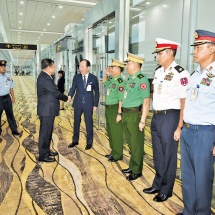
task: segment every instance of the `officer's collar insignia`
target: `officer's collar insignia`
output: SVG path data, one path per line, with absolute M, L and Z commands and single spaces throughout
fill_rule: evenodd
M 194 38 L 197 39 L 199 37 L 197 32 L 194 33 Z
M 170 67 L 169 70 L 172 70 L 172 67 Z
M 211 65 L 209 68 L 210 72 L 213 68 Z
M 215 75 L 214 75 L 210 73 L 206 73 L 206 75 L 210 78 L 211 78 L 215 77 Z
M 1 64 L 4 65 L 5 63 L 5 61 L 1 61 Z

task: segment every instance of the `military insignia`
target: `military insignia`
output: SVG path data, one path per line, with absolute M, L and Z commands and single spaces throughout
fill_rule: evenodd
M 215 75 L 214 75 L 210 73 L 205 74 L 210 78 L 211 78 L 215 77 Z
M 186 86 L 188 83 L 188 79 L 189 78 L 185 77 L 180 79 L 181 85 Z
M 173 77 L 174 76 L 168 75 L 167 74 L 164 78 L 164 80 L 171 81 Z
M 194 38 L 197 39 L 199 37 L 197 32 L 194 33 Z
M 137 77 L 140 79 L 144 77 L 142 74 L 139 74 Z
M 172 70 L 172 67 L 170 67 L 169 70 Z
M 209 68 L 210 72 L 213 68 L 211 65 Z
M 119 88 L 119 92 L 123 92 L 124 88 L 125 87 L 121 86 Z
M 7 81 L 11 81 L 9 77 L 7 77 Z
M 1 61 L 1 64 L 4 65 L 5 65 L 5 61 Z
M 120 78 L 118 78 L 118 82 L 120 83 L 124 81 Z
M 211 79 L 207 78 L 203 78 L 200 84 L 202 85 L 209 86 L 210 86 L 210 85 L 212 81 Z
M 134 87 L 136 83 L 135 82 L 131 82 L 129 85 L 130 88 L 134 88 Z
M 185 70 L 185 69 L 178 65 L 175 67 L 174 67 L 179 73 Z
M 169 75 L 173 76 L 175 75 L 171 72 L 167 74 L 169 74 Z
M 140 88 L 143 90 L 144 90 L 148 87 L 147 86 L 145 83 L 141 83 L 143 84 L 140 84 Z
M 112 84 L 112 88 L 115 89 L 116 88 L 116 84 Z

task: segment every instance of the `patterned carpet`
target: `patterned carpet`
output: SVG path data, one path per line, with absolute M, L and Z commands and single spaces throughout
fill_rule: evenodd
M 143 188 L 150 187 L 154 176 L 150 131 L 149 126 L 152 114 L 150 113 L 147 120 L 147 126 L 145 130 L 146 135 L 144 161 L 143 176 L 132 182 L 127 181 L 124 174 L 120 170 L 127 167 L 129 160 L 129 151 L 125 144 L 124 151 L 124 156 L 123 160 L 115 163 L 108 162 L 104 155 L 109 153 L 108 139 L 104 129 L 98 130 L 95 126 L 94 130 L 95 136 L 93 149 L 85 151 L 86 138 L 85 125 L 82 119 L 81 127 L 80 144 L 74 148 L 70 149 L 66 146 L 71 143 L 73 126 L 73 112 L 70 104 L 66 104 L 65 110 L 60 112 L 60 116 L 55 118 L 55 123 L 52 144 L 52 149 L 58 151 L 57 162 L 51 163 L 46 163 L 38 162 L 38 142 L 39 120 L 36 114 L 36 106 L 37 102 L 35 84 L 34 78 L 29 76 L 25 77 L 18 76 L 14 77 L 16 101 L 14 105 L 14 114 L 19 127 L 19 131 L 23 130 L 22 136 L 18 137 L 12 135 L 7 122 L 5 113 L 2 118 L 2 126 L 3 132 L 0 138 L 0 214 L 5 215 L 41 215 L 45 214 L 52 215 L 72 215 L 87 214 L 106 215 L 125 214 L 129 215 L 138 214 L 150 215 L 163 214 L 167 215 L 175 214 L 181 211 L 183 207 L 181 189 L 181 183 L 179 179 L 180 173 L 179 168 L 177 172 L 177 177 L 174 188 L 174 195 L 164 203 L 157 203 L 152 200 L 155 195 L 147 195 L 142 192 Z M 177 165 L 180 166 L 179 160 Z

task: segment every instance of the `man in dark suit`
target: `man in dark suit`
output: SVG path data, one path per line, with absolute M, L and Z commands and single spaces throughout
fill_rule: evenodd
M 80 128 L 81 116 L 83 112 L 84 114 L 85 122 L 86 126 L 87 138 L 87 144 L 85 149 L 87 150 L 91 148 L 93 143 L 93 120 L 92 116 L 94 111 L 97 109 L 99 100 L 99 89 L 98 80 L 96 76 L 89 73 L 90 67 L 91 65 L 89 61 L 85 59 L 83 59 L 80 63 L 79 67 L 80 73 L 80 74 L 74 76 L 73 82 L 68 95 L 71 99 L 75 93 L 75 95 L 73 103 L 74 113 L 74 131 L 72 143 L 68 146 L 70 148 L 76 146 L 74 145 L 78 145 Z
M 57 88 L 56 84 L 55 84 L 51 75 L 53 75 L 55 70 L 55 68 L 54 61 L 50 59 L 43 59 L 41 62 L 42 71 L 39 75 L 37 81 L 37 94 L 38 100 L 37 113 L 39 117 L 40 121 L 39 142 L 39 161 L 50 162 L 56 161 L 55 160 L 55 158 L 49 156 L 56 156 L 58 153 L 50 150 L 50 142 L 52 137 L 53 127 L 55 116 L 58 116 L 59 114 L 60 105 L 59 100 L 68 101 L 66 100 L 70 101 L 67 96 L 62 94 Z

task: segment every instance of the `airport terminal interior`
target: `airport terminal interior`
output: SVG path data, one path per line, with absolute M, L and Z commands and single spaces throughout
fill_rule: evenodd
M 214 32 L 215 21 L 213 17 L 215 5 L 215 0 L 0 0 L 0 60 L 7 60 L 6 72 L 12 76 L 15 85 L 14 90 L 16 100 L 13 106 L 14 115 L 18 126 L 19 136 L 12 135 L 4 111 L 1 119 L 2 133 L 0 137 L 0 214 L 9 215 L 62 215 L 77 215 L 81 214 L 112 215 L 119 214 L 131 215 L 135 214 L 146 215 L 154 215 L 158 214 L 169 215 L 177 214 L 183 210 L 182 188 L 180 164 L 181 162 L 180 147 L 178 147 L 177 173 L 172 197 L 161 203 L 152 201 L 154 196 L 143 193 L 143 189 L 151 186 L 155 173 L 154 167 L 150 126 L 153 110 L 151 105 L 146 123 L 145 132 L 142 176 L 133 181 L 126 180 L 126 175 L 120 171 L 128 167 L 130 155 L 129 147 L 125 141 L 123 152 L 123 159 L 116 162 L 109 162 L 105 156 L 110 152 L 105 119 L 105 100 L 106 90 L 103 86 L 102 79 L 105 69 L 111 62 L 112 57 L 124 62 L 127 51 L 145 58 L 141 71 L 151 82 L 157 65 L 156 56 L 151 53 L 155 50 L 155 38 L 165 38 L 180 43 L 181 47 L 176 56 L 176 62 L 192 73 L 196 67 L 192 55 L 193 49 L 190 45 L 194 40 L 194 33 L 196 29 L 203 29 Z M 65 80 L 66 96 L 71 86 L 74 75 L 79 74 L 79 64 L 82 59 L 88 59 L 92 64 L 90 72 L 97 76 L 99 81 L 100 97 L 98 110 L 93 114 L 94 126 L 94 142 L 91 150 L 85 150 L 86 140 L 86 131 L 84 118 L 81 122 L 79 145 L 73 148 L 67 148 L 72 141 L 74 115 L 72 103 L 65 102 L 65 107 L 55 119 L 51 145 L 52 150 L 60 153 L 56 157 L 57 162 L 47 163 L 38 161 L 38 141 L 40 121 L 37 115 L 37 106 L 36 81 L 41 70 L 40 61 L 46 57 L 54 60 L 56 69 L 54 79 L 57 84 L 58 77 L 57 72 L 62 69 L 65 73 Z M 215 214 L 215 190 L 214 188 L 212 203 L 211 214 Z M 126 80 L 128 76 L 125 69 L 121 76 Z

